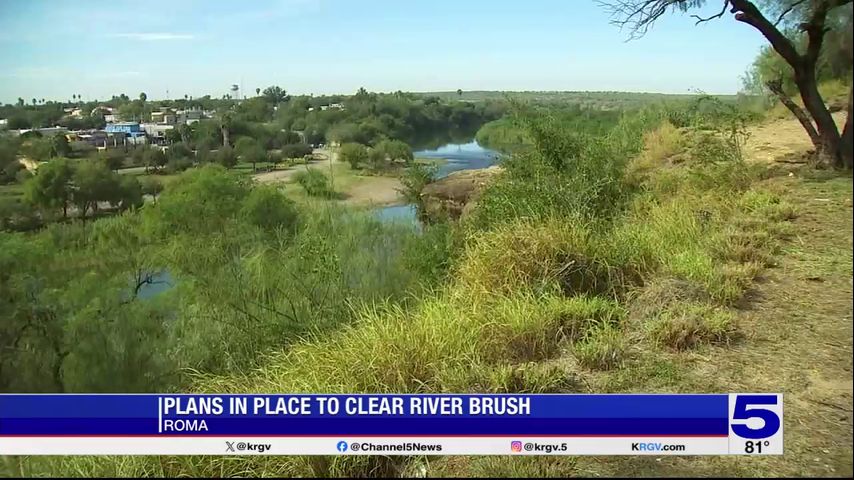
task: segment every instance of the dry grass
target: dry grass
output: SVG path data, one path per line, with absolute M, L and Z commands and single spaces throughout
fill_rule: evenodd
M 684 133 L 666 120 L 661 126 L 645 134 L 643 142 L 644 147 L 640 155 L 631 160 L 627 169 L 627 175 L 631 183 L 640 183 L 650 171 L 682 163 L 684 159 L 684 150 L 686 146 L 686 139 Z

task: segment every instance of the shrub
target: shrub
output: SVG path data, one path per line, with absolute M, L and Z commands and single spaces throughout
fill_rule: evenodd
M 317 169 L 311 168 L 298 172 L 294 176 L 294 180 L 303 187 L 307 195 L 313 197 L 324 198 L 328 199 L 334 197 L 335 193 L 327 176 Z
M 373 151 L 377 153 L 375 154 L 382 159 L 382 163 L 388 161 L 393 163 L 398 161 L 402 161 L 406 164 L 411 163 L 414 159 L 412 151 L 408 144 L 399 140 L 390 140 L 386 139 L 381 141 L 373 147 Z
M 164 188 L 163 184 L 159 181 L 149 176 L 142 178 L 141 183 L 141 190 L 144 195 L 150 195 L 156 200 L 157 196 L 162 192 Z
M 293 159 L 302 159 L 307 155 L 311 155 L 313 151 L 312 147 L 310 145 L 303 143 L 297 143 L 293 144 L 289 144 L 281 146 L 281 151 L 282 155 L 286 158 Z
M 357 169 L 368 160 L 368 150 L 364 145 L 356 143 L 345 143 L 339 148 L 338 155 L 340 161 L 349 163 L 352 169 Z
M 223 146 L 217 151 L 216 158 L 216 162 L 221 165 L 227 168 L 233 168 L 237 163 L 238 159 L 236 154 L 233 148 L 227 146 Z
M 425 165 L 416 163 L 408 167 L 400 179 L 403 187 L 399 191 L 402 195 L 406 203 L 414 204 L 417 207 L 419 214 L 423 214 L 423 201 L 421 194 L 425 186 L 434 181 L 435 175 L 438 168 L 434 165 Z
M 268 231 L 283 229 L 288 232 L 293 233 L 296 229 L 298 214 L 295 204 L 276 188 L 272 186 L 256 186 L 244 201 L 239 216 L 249 223 Z
M 193 160 L 189 157 L 172 157 L 167 163 L 165 169 L 167 173 L 179 173 L 185 171 L 193 166 Z

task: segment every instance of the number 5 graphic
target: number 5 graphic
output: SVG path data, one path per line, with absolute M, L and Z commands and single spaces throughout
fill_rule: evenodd
M 738 395 L 736 399 L 732 415 L 732 420 L 744 420 L 745 422 L 731 424 L 731 429 L 737 436 L 747 439 L 763 439 L 771 437 L 779 431 L 781 425 L 780 418 L 775 411 L 754 406 L 778 406 L 778 397 L 775 395 Z M 749 427 L 745 421 L 753 418 L 759 418 L 763 420 L 764 424 L 761 428 L 755 429 Z

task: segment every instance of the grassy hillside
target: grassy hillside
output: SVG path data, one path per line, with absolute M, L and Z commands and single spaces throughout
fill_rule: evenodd
M 771 458 L 654 458 L 379 457 L 34 457 L 7 461 L 7 471 L 12 475 L 185 476 L 510 476 L 851 475 L 851 178 L 830 172 L 789 171 L 744 159 L 746 130 L 736 111 L 692 116 L 656 108 L 625 116 L 604 135 L 578 132 L 552 115 L 532 115 L 521 118 L 534 147 L 505 163 L 505 172 L 484 194 L 475 213 L 463 220 L 443 248 L 456 249 L 450 256 L 418 249 L 422 265 L 446 261 L 450 272 L 435 287 L 407 304 L 371 300 L 351 305 L 353 319 L 333 330 L 307 335 L 290 346 L 265 350 L 258 368 L 195 374 L 190 390 L 205 392 L 538 392 L 681 392 L 782 391 L 787 395 L 786 456 Z

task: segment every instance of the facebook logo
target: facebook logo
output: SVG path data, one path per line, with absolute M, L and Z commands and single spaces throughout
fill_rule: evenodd
M 337 444 L 337 450 L 342 453 L 347 451 L 348 447 L 348 446 L 347 442 L 343 441 L 339 441 Z

